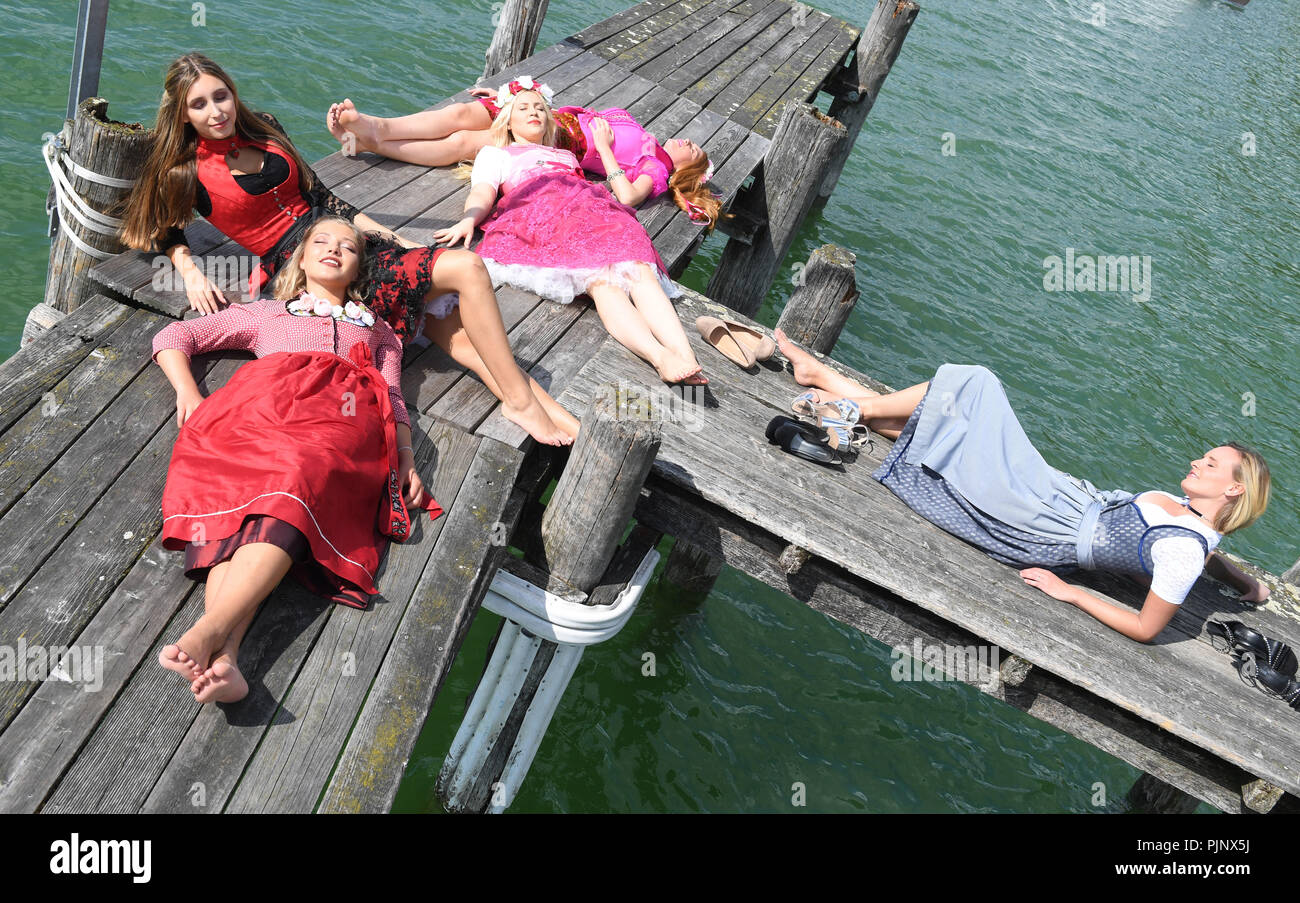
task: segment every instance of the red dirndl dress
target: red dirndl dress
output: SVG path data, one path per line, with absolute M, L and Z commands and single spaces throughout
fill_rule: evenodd
M 339 602 L 363 609 L 377 590 L 375 576 L 389 539 L 404 541 L 410 533 L 410 519 L 402 496 L 394 418 L 386 381 L 374 366 L 369 347 L 358 341 L 350 351 L 350 361 L 329 352 L 279 352 L 244 364 L 226 385 L 208 397 L 181 429 L 174 447 L 162 501 L 164 548 L 181 551 L 190 542 L 211 542 L 237 534 L 248 516 L 267 515 L 294 526 L 305 536 L 310 547 L 310 558 L 294 564 L 291 572 L 311 590 Z M 423 507 L 435 518 L 443 512 L 431 495 Z

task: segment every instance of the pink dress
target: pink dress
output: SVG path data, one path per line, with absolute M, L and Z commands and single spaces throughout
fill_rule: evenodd
M 490 184 L 501 193 L 492 214 L 481 224 L 485 236 L 475 250 L 482 258 L 494 282 L 510 284 L 566 304 L 600 279 L 629 291 L 635 274 L 645 263 L 652 267 L 667 297 L 678 297 L 682 291 L 670 280 L 659 254 L 631 208 L 617 201 L 603 184 L 587 182 L 575 156 L 569 151 L 542 145 L 520 144 L 503 147 L 486 146 L 476 155 L 471 185 Z
M 642 175 L 649 175 L 653 183 L 647 200 L 667 192 L 669 176 L 673 168 L 673 160 L 658 143 L 654 135 L 644 129 L 625 109 L 617 108 L 598 111 L 569 105 L 556 110 L 557 121 L 564 122 L 560 114 L 568 114 L 575 117 L 584 139 L 585 151 L 580 161 L 582 169 L 604 177 L 608 175 L 593 138 L 590 120 L 598 117 L 607 120 L 613 132 L 612 153 L 630 182 L 634 182 Z

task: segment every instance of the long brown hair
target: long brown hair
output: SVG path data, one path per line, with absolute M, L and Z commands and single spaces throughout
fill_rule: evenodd
M 688 215 L 692 214 L 691 204 L 706 216 L 709 232 L 716 227 L 722 205 L 720 201 L 701 181 L 709 166 L 708 154 L 701 154 L 700 160 L 672 169 L 669 180 L 669 189 L 676 205 Z
M 150 154 L 132 192 L 127 197 L 120 237 L 127 246 L 140 250 L 151 250 L 170 228 L 183 228 L 191 219 L 197 191 L 196 154 L 198 135 L 187 116 L 187 96 L 194 83 L 203 75 L 212 75 L 225 83 L 235 98 L 235 129 L 239 137 L 261 143 L 273 141 L 291 157 L 298 170 L 300 189 L 305 196 L 313 187 L 309 168 L 284 134 L 244 105 L 233 82 L 222 68 L 202 53 L 191 52 L 174 60 L 167 69 Z
M 365 303 L 363 288 L 366 284 L 368 260 L 366 253 L 366 240 L 360 229 L 351 221 L 338 216 L 328 215 L 316 219 L 307 230 L 291 257 L 278 272 L 271 286 L 273 298 L 284 300 L 296 299 L 306 288 L 306 277 L 301 262 L 311 238 L 323 225 L 333 222 L 341 223 L 351 229 L 358 256 L 358 271 L 347 290 L 348 300 Z

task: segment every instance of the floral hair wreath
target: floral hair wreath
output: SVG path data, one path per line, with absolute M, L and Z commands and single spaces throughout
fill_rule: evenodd
M 522 76 L 500 87 L 496 95 L 495 102 L 498 107 L 503 109 L 513 101 L 514 96 L 523 91 L 534 91 L 540 94 L 548 106 L 553 105 L 554 92 L 546 85 L 535 81 L 530 77 Z

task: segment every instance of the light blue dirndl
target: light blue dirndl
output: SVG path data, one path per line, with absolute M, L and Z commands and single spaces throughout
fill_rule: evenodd
M 922 402 L 915 409 L 891 452 L 873 475 L 919 514 L 944 529 L 984 550 L 997 560 L 1020 567 L 1037 566 L 1061 570 L 1092 566 L 1094 529 L 1103 511 L 1115 511 L 1135 497 L 1127 491 L 1101 491 L 1087 481 L 1071 476 L 1048 465 L 1029 440 L 1013 412 L 999 379 L 985 367 L 944 364 L 937 371 Z

